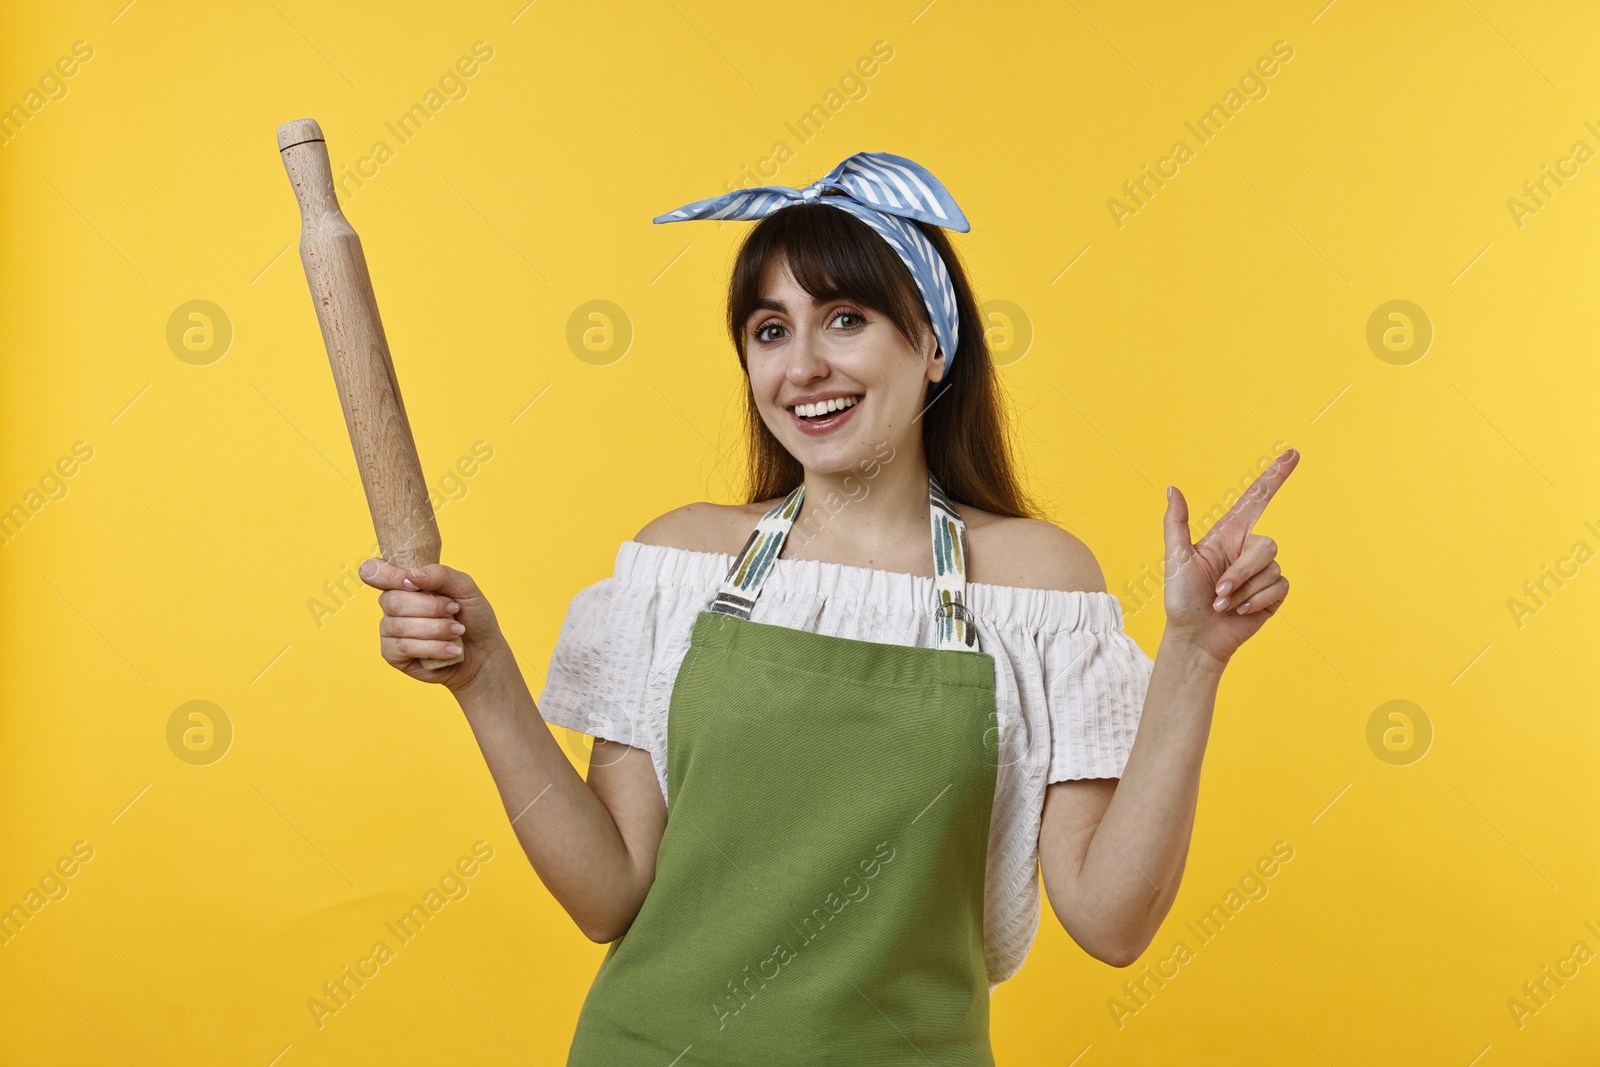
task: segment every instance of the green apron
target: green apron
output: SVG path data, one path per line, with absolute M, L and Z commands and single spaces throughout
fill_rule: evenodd
M 699 613 L 672 692 L 668 716 L 668 812 L 653 883 L 629 931 L 610 945 L 579 1015 L 567 1067 L 731 1065 L 992 1065 L 983 924 L 986 853 L 998 761 L 993 656 L 981 652 L 965 608 L 966 528 L 930 473 L 929 484 L 939 648 L 926 648 L 848 639 L 749 621 L 750 610 L 800 508 L 804 485 L 762 517 L 708 609 Z

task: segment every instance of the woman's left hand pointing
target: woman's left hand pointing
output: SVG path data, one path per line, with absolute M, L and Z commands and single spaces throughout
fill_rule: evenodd
M 1290 448 L 1253 482 L 1242 498 L 1196 543 L 1190 544 L 1187 501 L 1176 487 L 1172 487 L 1165 518 L 1166 574 L 1164 593 L 1168 639 L 1178 640 L 1205 652 L 1222 664 L 1280 608 L 1290 588 L 1276 560 L 1277 545 L 1271 538 L 1250 532 L 1269 502 L 1299 461 L 1299 451 Z

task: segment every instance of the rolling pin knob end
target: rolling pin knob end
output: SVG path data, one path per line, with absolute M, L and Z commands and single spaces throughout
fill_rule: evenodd
M 326 141 L 320 126 L 314 119 L 304 118 L 284 123 L 277 128 L 277 141 L 280 152 L 298 144 L 314 141 Z

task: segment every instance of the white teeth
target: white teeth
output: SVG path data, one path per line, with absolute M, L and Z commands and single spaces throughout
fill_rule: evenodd
M 860 395 L 845 397 L 835 398 L 811 404 L 802 404 L 794 406 L 792 410 L 798 415 L 805 417 L 812 417 L 847 408 L 852 406 L 859 401 Z

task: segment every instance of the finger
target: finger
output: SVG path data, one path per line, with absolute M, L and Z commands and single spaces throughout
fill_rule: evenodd
M 1275 610 L 1287 596 L 1289 585 L 1287 578 L 1280 576 L 1276 581 L 1265 589 L 1253 595 L 1236 609 L 1237 614 L 1253 614 L 1263 611 Z
M 1240 499 L 1211 529 L 1205 537 L 1210 538 L 1224 534 L 1241 538 L 1251 530 L 1269 502 L 1298 463 L 1301 453 L 1291 448 L 1280 454 L 1270 466 L 1253 482 Z
M 416 590 L 420 588 L 410 580 L 407 569 L 390 563 L 380 558 L 372 558 L 363 562 L 358 569 L 358 575 L 364 583 L 372 587 L 385 590 L 394 589 Z
M 1265 568 L 1253 575 L 1247 577 L 1241 587 L 1230 594 L 1219 596 L 1213 604 L 1214 610 L 1223 611 L 1235 608 L 1275 582 L 1281 573 L 1281 569 L 1277 561 L 1271 561 Z
M 1188 521 L 1189 512 L 1186 500 L 1177 486 L 1168 486 L 1168 502 L 1164 518 L 1164 538 L 1169 566 L 1168 580 L 1172 577 L 1171 568 L 1186 561 L 1193 552 Z
M 437 640 L 429 640 L 410 638 L 386 638 L 380 640 L 381 653 L 386 661 L 398 665 L 409 659 L 424 659 L 447 660 L 452 659 L 461 652 L 460 644 Z
M 379 626 L 380 637 L 411 638 L 452 642 L 465 631 L 464 625 L 451 619 L 439 619 L 385 616 L 380 619 Z
M 407 572 L 408 579 L 419 589 L 437 592 L 452 596 L 465 595 L 465 590 L 458 591 L 458 587 L 463 587 L 471 583 L 461 581 L 466 575 L 443 564 L 435 563 L 420 567 L 410 568 Z
M 1238 555 L 1224 572 L 1217 584 L 1215 591 L 1219 596 L 1226 595 L 1261 570 L 1275 557 L 1278 545 L 1271 538 L 1263 535 L 1250 534 L 1245 538 Z
M 386 615 L 441 618 L 459 612 L 459 604 L 448 596 L 425 592 L 409 592 L 401 590 L 387 590 L 378 596 L 379 605 Z

